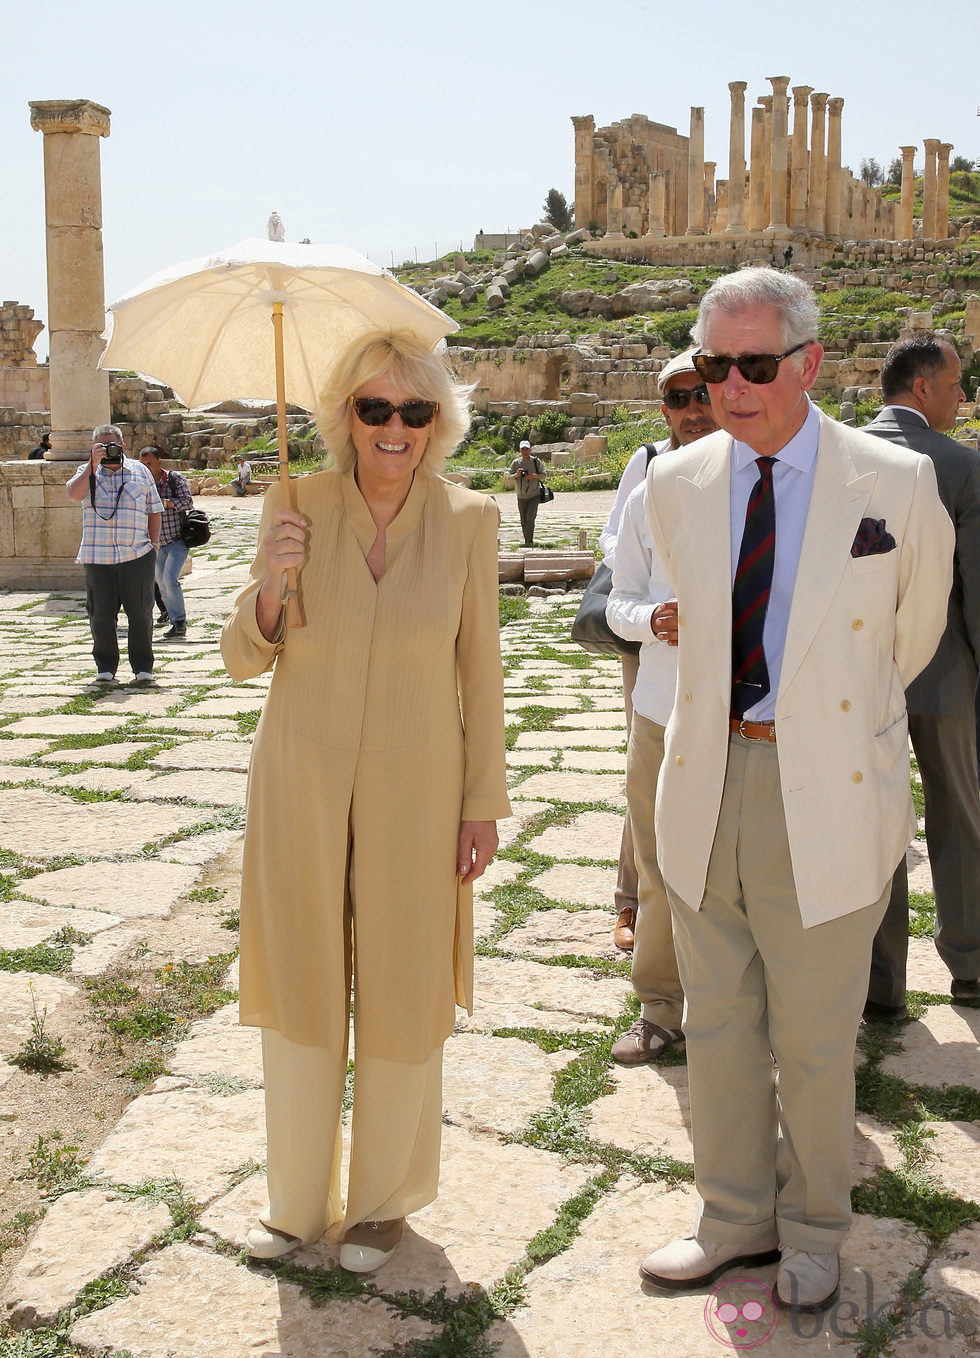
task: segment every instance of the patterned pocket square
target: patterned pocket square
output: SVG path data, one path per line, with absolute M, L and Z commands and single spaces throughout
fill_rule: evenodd
M 884 518 L 877 520 L 866 517 L 862 519 L 851 547 L 850 555 L 854 558 L 888 553 L 896 548 L 896 543 L 891 534 L 887 532 Z

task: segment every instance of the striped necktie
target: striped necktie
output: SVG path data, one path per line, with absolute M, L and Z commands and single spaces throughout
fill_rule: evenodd
M 746 711 L 769 693 L 770 682 L 763 644 L 763 632 L 772 583 L 775 543 L 775 508 L 773 482 L 774 457 L 757 457 L 756 462 L 761 474 L 749 497 L 732 594 L 732 715 L 741 718 Z

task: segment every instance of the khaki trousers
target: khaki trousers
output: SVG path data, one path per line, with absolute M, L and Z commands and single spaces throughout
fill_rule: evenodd
M 657 843 L 654 819 L 657 785 L 664 754 L 665 728 L 634 712 L 629 738 L 627 762 L 627 797 L 637 872 L 637 914 L 631 976 L 644 1019 L 668 1029 L 680 1029 L 684 997 L 675 954 L 670 907 L 657 860 Z
M 617 915 L 625 908 L 636 910 L 638 905 L 637 873 L 630 812 L 628 808 L 624 821 L 619 858 L 617 882 L 614 894 L 614 902 Z M 639 668 L 639 655 L 623 655 L 621 659 L 627 738 L 631 731 L 633 715 L 632 694 Z
M 702 1204 L 695 1232 L 702 1238 L 749 1248 L 770 1238 L 775 1223 L 780 1243 L 807 1251 L 834 1252 L 849 1229 L 854 1107 L 853 1053 L 866 993 L 872 943 L 890 892 L 861 910 L 804 930 L 800 916 L 784 819 L 776 746 L 731 736 L 723 797 L 702 906 L 693 911 L 668 889 L 679 968 L 687 1003 L 685 1018 L 696 1181 Z
M 262 1029 L 262 1039 L 268 1148 L 267 1165 L 269 1207 L 259 1218 L 268 1227 L 311 1242 L 345 1218 L 352 1225 L 360 1221 L 396 1219 L 419 1209 L 437 1197 L 441 1136 L 442 1098 L 442 1046 L 422 1064 L 407 1064 L 357 1056 L 346 1213 L 341 1192 L 341 1120 L 347 1057 L 321 1048 L 293 1043 L 273 1029 Z

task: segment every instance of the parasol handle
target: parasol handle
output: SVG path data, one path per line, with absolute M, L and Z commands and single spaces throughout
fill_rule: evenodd
M 286 421 L 285 382 L 283 334 L 283 304 L 277 300 L 272 307 L 272 322 L 274 327 L 277 416 L 278 462 L 284 507 L 291 511 L 295 509 L 295 503 L 288 465 L 288 442 Z M 290 568 L 283 577 L 279 596 L 286 608 L 287 627 L 302 627 L 306 625 L 305 613 L 296 568 Z

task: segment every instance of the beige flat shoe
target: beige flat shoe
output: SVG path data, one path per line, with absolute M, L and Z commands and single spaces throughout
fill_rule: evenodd
M 250 1230 L 246 1237 L 246 1248 L 250 1256 L 257 1259 L 270 1260 L 285 1256 L 301 1246 L 303 1242 L 299 1237 L 260 1226 Z
M 391 1258 L 401 1238 L 404 1219 L 367 1221 L 356 1224 L 346 1232 L 341 1246 L 339 1260 L 342 1267 L 351 1272 L 362 1273 L 372 1272 L 379 1268 Z

